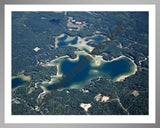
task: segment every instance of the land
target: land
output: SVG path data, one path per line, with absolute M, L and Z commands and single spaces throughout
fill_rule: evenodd
M 15 115 L 88 115 L 149 115 L 148 98 L 149 87 L 148 78 L 149 80 L 148 73 L 149 69 L 148 64 L 149 60 L 148 47 L 148 12 L 95 12 L 96 15 L 86 12 L 63 12 L 59 13 L 53 12 L 12 12 L 12 34 L 12 77 L 15 78 L 25 76 L 29 83 L 24 85 L 22 85 L 12 91 L 12 114 Z M 58 70 L 59 70 L 56 65 L 49 65 L 52 60 L 66 56 L 76 61 L 78 58 L 76 52 L 87 52 L 89 53 L 96 48 L 98 43 L 106 43 L 106 41 L 102 41 L 84 40 L 87 38 L 93 38 L 94 36 L 101 35 L 108 37 L 113 30 L 122 22 L 126 25 L 126 28 L 102 50 L 97 54 L 89 56 L 94 57 L 99 56 L 106 61 L 113 61 L 119 57 L 124 56 L 132 60 L 136 64 L 135 72 L 131 75 L 117 81 L 113 81 L 104 77 L 95 78 L 82 89 L 76 89 L 58 90 L 54 92 L 49 92 L 42 87 L 37 86 L 44 81 L 52 81 L 54 76 L 62 74 L 57 74 Z M 65 35 L 69 37 L 65 40 L 69 43 L 65 46 L 58 46 L 58 39 Z M 78 44 L 70 44 L 69 42 L 76 37 L 78 37 Z M 101 93 L 98 101 L 94 98 Z M 90 106 L 84 108 L 88 103 Z M 81 103 L 83 103 L 83 107 L 80 107 Z M 98 59 L 97 57 L 97 64 L 99 64 Z M 43 65 L 48 63 L 48 66 Z

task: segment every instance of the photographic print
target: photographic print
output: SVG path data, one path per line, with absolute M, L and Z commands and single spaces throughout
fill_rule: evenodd
M 53 11 L 45 11 L 41 10 L 35 11 L 11 11 L 11 87 L 11 115 L 36 115 L 40 116 L 43 115 L 62 116 L 66 115 L 87 116 L 127 116 L 137 115 L 149 116 L 149 70 L 150 72 L 149 62 L 150 58 L 149 53 L 149 11 L 100 11 L 96 10 L 90 11 L 66 11 L 58 11 L 53 9 Z

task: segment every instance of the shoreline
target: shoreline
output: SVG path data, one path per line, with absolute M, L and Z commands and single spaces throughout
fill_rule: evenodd
M 115 61 L 120 59 L 124 57 L 128 59 L 132 62 L 135 67 L 134 66 L 133 72 L 127 75 L 122 75 L 119 77 L 118 77 L 116 81 L 120 81 L 126 78 L 127 77 L 131 76 L 129 75 L 134 75 L 137 71 L 137 66 L 132 59 L 123 55 L 120 56 L 116 58 L 114 58 L 111 60 L 105 60 L 104 61 L 103 56 L 99 55 L 97 55 L 94 57 L 90 54 L 86 52 L 78 51 L 80 52 L 76 52 L 77 56 L 77 57 L 73 59 L 69 58 L 67 59 L 70 61 L 77 61 L 79 60 L 79 56 L 82 55 L 87 56 L 87 55 L 91 57 L 93 59 L 94 63 L 92 65 L 100 66 L 101 62 L 105 62 L 107 63 Z M 57 73 L 55 77 L 61 77 L 62 75 L 60 72 L 60 64 L 54 64 L 53 65 L 54 61 L 67 57 L 70 57 L 67 55 L 65 56 L 63 56 L 55 59 L 46 64 L 43 65 L 48 66 L 56 66 L 57 68 Z
M 58 42 L 59 43 L 58 39 L 65 36 L 65 34 L 63 32 L 61 35 L 57 36 L 52 36 L 55 37 L 55 48 L 59 47 L 58 46 Z
M 118 82 L 123 81 L 128 77 L 132 75 L 135 75 L 138 69 L 137 70 L 137 65 L 135 68 L 134 66 L 133 72 L 127 75 L 122 75 L 117 78 L 116 78 L 115 82 Z
M 27 76 L 23 74 L 19 74 L 21 75 L 13 76 L 12 75 L 12 79 L 19 78 L 23 79 L 22 80 L 30 82 L 31 80 L 31 76 Z
M 110 62 L 118 60 L 124 57 L 129 59 L 129 60 L 131 59 L 125 56 L 126 55 L 121 55 L 118 57 L 114 58 L 110 60 L 105 60 L 103 59 L 103 61 L 108 62 Z M 103 56 L 101 57 L 103 58 Z
M 12 76 L 12 80 L 18 78 L 22 79 L 24 81 L 30 82 L 31 80 L 31 76 L 25 76 L 24 74 L 20 74 L 16 76 Z M 26 83 L 19 85 L 13 88 L 12 87 L 12 92 L 13 92 L 17 89 L 24 86 L 25 84 Z
M 67 39 L 63 40 L 66 42 L 68 42 L 74 40 L 76 37 L 77 36 L 73 37 L 72 35 L 72 37 L 66 34 L 67 35 Z
M 131 73 L 127 74 L 120 75 L 118 78 L 114 78 L 116 79 L 115 82 L 118 81 L 122 81 L 126 78 L 130 76 L 135 74 L 137 71 L 137 66 L 131 58 L 124 56 L 126 55 L 120 55 L 119 57 L 113 58 L 113 56 L 111 60 L 104 60 L 102 55 L 94 55 L 94 56 L 91 54 L 83 50 L 85 48 L 90 51 L 91 51 L 95 48 L 87 45 L 87 43 L 91 40 L 85 41 L 85 39 L 90 38 L 88 37 L 81 38 L 80 36 L 75 36 L 77 37 L 71 37 L 72 39 L 78 37 L 77 42 L 78 43 L 74 45 L 68 44 L 70 47 L 70 45 L 74 47 L 78 47 L 76 48 L 80 49 L 84 51 L 75 51 L 75 53 L 77 56 L 77 57 L 73 59 L 68 56 L 69 55 L 62 56 L 50 61 L 49 63 L 44 64 L 44 66 L 56 66 L 57 68 L 57 73 L 54 78 L 50 78 L 52 79 L 46 84 L 50 84 L 54 83 L 54 80 L 55 82 L 57 78 L 62 77 L 62 73 L 60 71 L 60 65 L 62 64 L 58 63 L 54 63 L 54 62 L 59 61 L 61 62 L 61 59 L 66 58 L 70 61 L 72 62 L 74 61 L 78 61 L 80 56 L 80 55 L 89 56 L 92 58 L 91 64 L 93 66 L 100 66 L 103 62 L 107 63 L 115 61 L 120 59 L 124 57 L 125 58 L 129 59 L 132 63 L 134 65 L 134 69 L 132 69 L 133 71 Z M 67 35 L 67 39 L 65 40 L 70 39 L 68 35 L 66 34 L 62 34 L 58 36 L 55 38 L 58 42 L 58 38 L 60 38 L 66 35 Z M 91 37 L 92 37 L 92 38 L 96 36 L 96 35 L 92 36 L 89 36 Z M 57 45 L 58 43 L 59 42 L 55 43 Z M 93 60 L 94 63 L 92 63 Z
M 93 38 L 97 36 L 99 36 L 99 35 L 94 35 L 86 37 L 82 38 L 84 37 L 76 36 L 71 36 L 65 33 L 62 33 L 62 34 L 58 36 L 54 36 L 55 38 L 55 48 L 58 48 L 58 43 L 59 43 L 58 39 L 65 36 L 66 34 L 67 37 L 68 38 L 63 41 L 68 42 L 74 40 L 75 38 L 79 38 L 77 39 L 77 43 L 73 45 L 69 43 L 68 46 L 72 46 L 77 48 L 83 50 L 83 48 L 85 48 L 90 52 L 95 48 L 86 44 L 92 40 L 93 39 L 89 39 L 87 42 L 86 39 L 89 38 Z M 104 36 L 105 35 L 101 35 L 100 36 Z

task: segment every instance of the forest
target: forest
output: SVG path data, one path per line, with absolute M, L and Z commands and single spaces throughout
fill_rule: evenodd
M 12 92 L 12 99 L 17 99 L 20 103 L 15 104 L 12 100 L 12 115 L 44 115 L 42 114 L 50 115 L 83 115 L 87 114 L 94 115 L 125 115 L 128 113 L 119 105 L 118 98 L 125 109 L 126 108 L 130 115 L 148 115 L 148 94 L 149 90 L 148 83 L 149 76 L 148 75 L 149 66 L 148 49 L 148 12 L 96 12 L 96 17 L 86 12 L 67 12 L 66 16 L 64 12 L 60 13 L 52 12 L 12 12 L 12 76 L 17 76 L 20 72 L 24 71 L 24 75 L 31 76 L 31 82 L 23 85 Z M 124 23 L 126 27 L 107 45 L 100 49 L 100 52 L 94 52 L 93 55 L 102 55 L 105 60 L 107 60 L 124 55 L 132 59 L 138 67 L 136 74 L 127 78 L 121 82 L 114 82 L 105 78 L 94 79 L 83 89 L 89 90 L 89 93 L 85 93 L 81 90 L 71 89 L 53 92 L 53 97 L 42 105 L 38 104 L 37 98 L 43 91 L 39 86 L 35 88 L 35 83 L 39 83 L 46 80 L 50 81 L 52 75 L 56 75 L 58 69 L 54 66 L 48 67 L 44 67 L 39 64 L 45 63 L 62 56 L 67 55 L 72 58 L 76 58 L 75 51 L 79 51 L 80 49 L 70 46 L 63 46 L 56 48 L 51 46 L 55 46 L 55 37 L 63 33 L 64 33 L 70 36 L 78 36 L 83 37 L 92 36 L 99 33 L 108 37 L 121 23 L 122 23 Z M 67 26 L 68 17 L 73 17 L 77 21 L 82 22 L 86 21 L 86 26 L 79 31 L 70 31 Z M 100 93 L 111 98 L 106 102 L 98 102 L 93 98 Z M 80 103 L 91 103 L 92 107 L 88 109 L 87 113 L 80 107 Z M 95 51 L 99 43 L 104 44 L 107 42 L 90 41 L 88 45 L 95 47 Z M 135 96 L 131 93 L 138 90 L 139 95 Z M 40 47 L 39 51 L 34 51 L 34 47 Z

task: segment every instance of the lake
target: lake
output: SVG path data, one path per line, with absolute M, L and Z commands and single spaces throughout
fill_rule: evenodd
M 26 83 L 26 81 L 25 81 L 21 78 L 17 78 L 19 77 L 15 78 L 12 78 L 12 89 L 17 87 L 18 86 L 22 85 Z
M 83 54 L 79 54 L 81 55 L 78 55 L 78 59 L 71 59 L 68 57 L 61 58 L 61 62 L 60 60 L 58 63 L 55 61 L 52 62 L 52 64 L 57 63 L 58 67 L 58 74 L 61 75 L 54 78 L 52 82 L 48 83 L 41 84 L 41 86 L 44 86 L 47 90 L 66 89 L 79 89 L 83 88 L 90 83 L 91 80 L 96 78 L 103 77 L 104 77 L 113 81 L 117 81 L 115 80 L 122 75 L 129 75 L 133 73 L 135 69 L 136 68 L 134 63 L 129 59 L 127 57 L 123 57 L 123 56 L 108 62 L 105 60 L 103 60 L 102 56 L 98 56 L 94 57 L 87 55 Z

